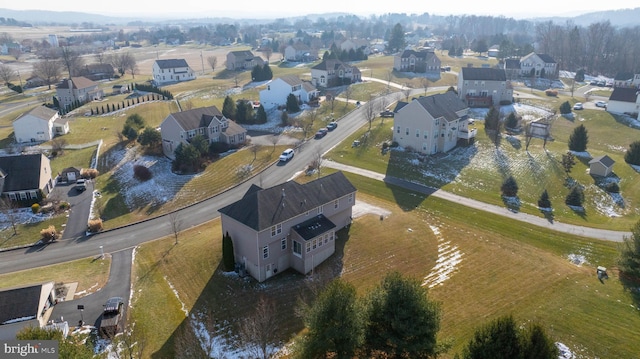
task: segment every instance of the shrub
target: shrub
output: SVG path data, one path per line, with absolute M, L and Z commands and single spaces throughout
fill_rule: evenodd
M 51 225 L 50 226 L 46 228 L 41 230 L 40 232 L 42 240 L 46 242 L 54 241 L 57 239 L 58 235 L 57 230 L 56 232 L 55 226 Z
M 547 96 L 557 97 L 558 93 L 558 91 L 557 90 L 548 89 L 544 91 Z
M 561 104 L 559 109 L 561 114 L 570 114 L 572 110 L 571 111 L 571 106 L 569 102 L 567 101 L 566 101 Z
M 96 233 L 102 230 L 103 228 L 103 224 L 101 219 L 90 219 L 88 223 L 88 231 L 92 233 Z
M 389 144 L 387 142 L 383 142 L 382 145 L 382 149 L 385 150 L 389 147 Z
M 505 179 L 501 187 L 502 194 L 507 197 L 513 197 L 517 196 L 518 188 L 517 182 L 516 181 L 513 176 L 510 176 L 506 179 Z
M 390 146 L 392 148 L 397 148 L 399 146 L 398 142 L 394 141 L 393 141 Z
M 570 206 L 582 207 L 582 205 L 584 201 L 584 194 L 582 188 L 578 185 L 574 185 L 576 186 L 573 186 L 570 192 L 567 196 L 565 200 L 565 203 Z
M 135 178 L 141 181 L 146 181 L 152 178 L 152 173 L 147 167 L 140 165 L 134 165 L 133 170 L 134 174 L 134 178 Z
M 631 143 L 629 148 L 626 152 L 624 156 L 624 161 L 632 165 L 640 165 L 640 141 L 635 141 Z
M 38 203 L 34 203 L 31 207 L 32 213 L 37 214 L 40 210 L 40 205 Z
M 61 210 L 65 210 L 69 208 L 70 208 L 70 204 L 67 202 L 61 202 L 59 205 L 59 209 Z
M 99 174 L 99 171 L 96 169 L 91 168 L 87 169 L 83 169 L 85 168 L 81 169 L 80 174 L 83 178 L 91 179 L 95 179 Z
M 610 193 L 618 193 L 621 191 L 617 182 L 610 182 L 605 185 L 605 190 Z

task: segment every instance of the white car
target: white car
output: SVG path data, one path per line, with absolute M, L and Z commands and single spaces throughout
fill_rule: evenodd
M 607 107 L 607 103 L 604 101 L 596 101 L 595 104 L 596 107 L 606 108 Z
M 574 110 L 582 110 L 584 108 L 582 103 L 578 102 L 579 103 L 576 103 L 573 107 Z
M 294 157 L 294 150 L 290 148 L 283 151 L 279 158 L 279 161 L 284 162 L 286 162 L 290 160 Z

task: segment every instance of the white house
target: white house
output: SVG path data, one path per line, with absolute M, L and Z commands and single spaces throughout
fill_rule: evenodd
M 220 112 L 216 106 L 209 106 L 170 114 L 161 124 L 161 132 L 163 153 L 171 159 L 175 159 L 174 150 L 181 144 L 188 144 L 195 136 L 200 135 L 207 139 L 209 143 L 216 142 L 223 142 L 233 146 L 237 146 L 243 144 L 246 139 L 246 130 L 235 122 L 228 119 Z
M 557 63 L 549 54 L 537 54 L 533 52 L 520 59 L 520 75 L 527 77 L 556 78 L 557 76 Z
M 311 68 L 312 85 L 326 87 L 341 86 L 339 85 L 349 84 L 361 81 L 361 72 L 356 66 L 352 66 L 337 59 L 326 59 Z
M 285 60 L 289 61 L 300 62 L 313 61 L 317 59 L 317 53 L 315 54 L 312 53 L 312 49 L 307 45 L 301 42 L 297 42 L 287 46 L 284 51 L 284 56 Z
M 361 49 L 364 55 L 371 55 L 371 49 L 369 40 L 363 39 L 348 39 L 343 41 L 339 44 L 339 48 L 343 51 L 352 51 L 350 50 L 356 51 L 359 49 Z
M 38 106 L 21 115 L 13 122 L 13 126 L 16 142 L 20 143 L 29 142 L 43 142 L 48 141 L 57 135 L 62 135 L 69 132 L 69 125 L 68 120 L 60 117 L 58 111 L 49 108 L 44 106 Z
M 260 91 L 260 101 L 265 109 L 271 109 L 280 106 L 286 105 L 287 98 L 290 94 L 294 94 L 300 103 L 307 103 L 318 98 L 319 96 L 319 92 L 311 83 L 304 81 L 293 75 L 287 75 L 273 80 L 266 85 L 266 89 Z
M 50 317 L 56 302 L 55 293 L 55 285 L 53 281 L 43 283 L 5 289 L 0 291 L 0 329 L 0 340 L 15 340 L 17 333 L 26 327 L 44 327 L 47 323 Z
M 476 135 L 476 129 L 469 129 L 468 118 L 469 107 L 452 91 L 447 91 L 446 93 L 417 98 L 408 103 L 401 102 L 396 106 L 394 119 L 393 136 L 393 141 L 397 142 L 401 147 L 408 148 L 421 153 L 429 155 L 441 152 L 446 152 L 454 148 L 459 140 L 473 141 Z
M 457 89 L 459 98 L 466 102 L 469 107 L 485 107 L 496 106 L 502 103 L 507 102 L 511 103 L 513 96 L 513 90 L 511 84 L 507 81 L 505 69 L 487 68 L 463 67 L 458 77 L 458 85 Z
M 184 59 L 164 59 L 155 61 L 152 68 L 153 80 L 156 84 L 161 85 L 169 83 L 174 83 L 183 81 L 194 80 L 196 76 L 193 70 L 192 70 Z
M 606 107 L 607 112 L 631 115 L 636 118 L 640 118 L 639 114 L 640 112 L 640 98 L 638 89 L 634 88 L 615 87 L 610 97 Z

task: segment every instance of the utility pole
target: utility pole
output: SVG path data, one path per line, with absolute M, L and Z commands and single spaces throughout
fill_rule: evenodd
M 204 75 L 204 66 L 203 55 L 202 50 L 200 55 L 201 57 L 202 71 L 202 75 Z

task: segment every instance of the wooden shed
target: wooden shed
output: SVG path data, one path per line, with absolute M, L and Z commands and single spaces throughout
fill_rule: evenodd
M 81 170 L 74 167 L 68 167 L 63 170 L 61 174 L 60 172 L 58 179 L 58 182 L 65 183 L 75 183 L 77 179 L 81 178 L 80 171 Z
M 613 164 L 616 162 L 607 155 L 603 155 L 595 158 L 589 161 L 590 169 L 590 174 L 593 175 L 601 176 L 605 177 L 609 175 L 613 172 Z

